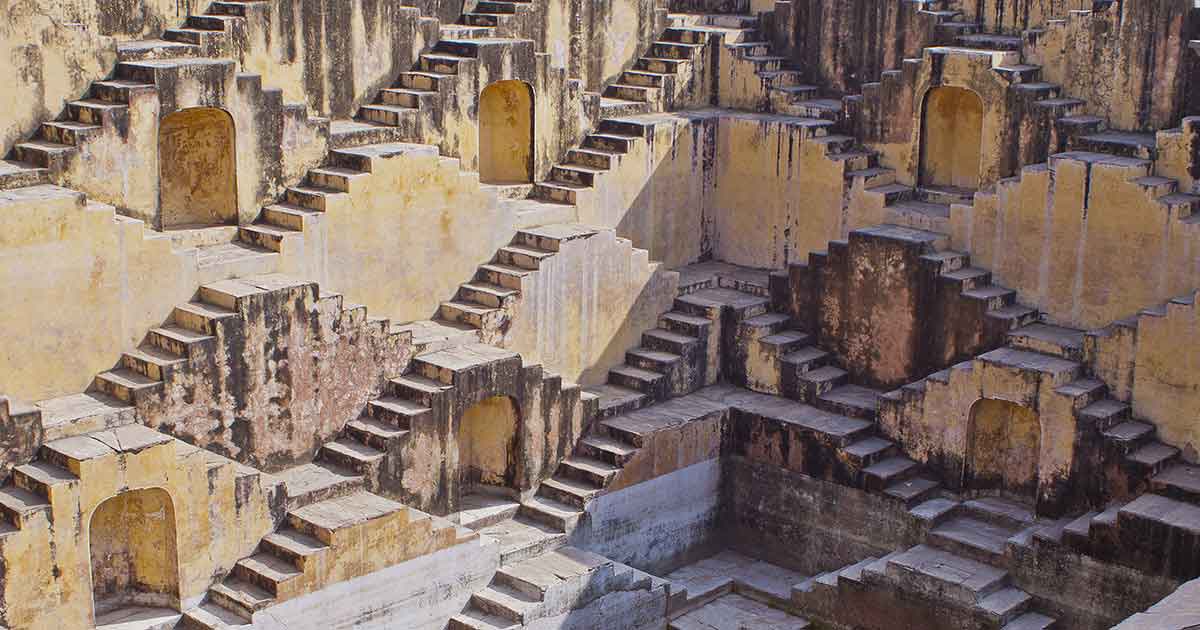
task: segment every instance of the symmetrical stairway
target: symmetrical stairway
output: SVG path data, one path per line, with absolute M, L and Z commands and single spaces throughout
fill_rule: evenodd
M 1200 566 L 1200 560 L 1187 552 L 1164 556 L 1163 548 L 1187 549 L 1197 538 L 1195 523 L 1200 523 L 1200 467 L 1182 461 L 1179 449 L 1157 439 L 1155 425 L 1132 417 L 1130 405 L 1109 397 L 1107 385 L 1089 374 L 1083 331 L 1036 323 L 1012 331 L 1007 347 L 984 355 L 978 360 L 1042 371 L 1061 384 L 1054 393 L 1067 398 L 1079 428 L 1080 460 L 1093 461 L 1098 468 L 1081 483 L 1093 495 L 1107 497 L 1108 505 L 1049 522 L 1041 522 L 1031 538 L 1042 544 L 1071 546 L 1075 552 L 1093 555 L 1102 560 L 1127 564 L 1152 572 L 1163 572 L 1187 580 Z M 988 525 L 968 521 L 945 524 L 940 533 L 936 528 L 931 540 L 941 540 L 954 550 L 979 559 L 1000 561 L 1013 530 L 997 529 L 995 518 Z M 949 387 L 974 367 L 963 363 L 888 395 L 890 402 L 927 395 L 930 388 Z M 1140 532 L 1155 531 L 1158 542 L 1150 544 Z M 1018 524 L 1028 519 L 1014 519 L 1009 515 L 1009 524 Z
M 1058 523 L 1038 520 L 1025 505 L 999 498 L 982 498 L 962 501 L 944 497 L 927 499 L 909 509 L 909 514 L 924 533 L 924 543 L 904 551 L 865 559 L 813 577 L 793 587 L 793 604 L 821 619 L 862 628 L 887 628 L 890 624 L 929 625 L 932 620 L 921 616 L 934 613 L 946 627 L 974 627 L 1013 630 L 1042 630 L 1054 627 L 1055 619 L 1034 610 L 1034 598 L 1014 584 L 1006 569 L 1014 547 L 1027 549 Z

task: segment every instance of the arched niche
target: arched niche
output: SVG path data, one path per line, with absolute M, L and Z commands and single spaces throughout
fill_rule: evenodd
M 460 486 L 465 494 L 473 489 L 492 488 L 510 488 L 514 485 L 517 459 L 517 434 L 520 418 L 516 401 L 509 396 L 495 396 L 484 399 L 468 408 L 459 422 L 456 436 L 459 459 Z
M 175 510 L 170 496 L 164 489 L 150 488 L 127 491 L 106 500 L 93 512 L 89 527 L 91 578 L 96 618 L 125 607 L 179 608 L 180 600 Z
M 1032 500 L 1036 497 L 1040 459 L 1041 427 L 1039 415 L 1035 409 L 1005 400 L 984 398 L 977 401 L 970 409 L 967 458 L 964 471 L 964 489 L 1000 494 L 1016 498 Z
M 235 131 L 233 117 L 223 110 L 214 108 L 192 108 L 169 114 L 161 120 L 159 130 L 159 227 L 164 230 L 215 225 L 236 224 L 238 220 Z
M 532 86 L 522 81 L 508 80 L 491 84 L 481 93 L 479 108 L 479 172 L 481 181 L 490 184 L 519 184 L 532 182 L 534 175 L 534 102 Z
M 980 187 L 980 167 L 982 154 L 983 102 L 980 96 L 972 90 L 958 87 L 936 87 L 927 93 L 923 109 L 920 156 L 920 182 L 923 186 L 956 188 L 976 190 Z

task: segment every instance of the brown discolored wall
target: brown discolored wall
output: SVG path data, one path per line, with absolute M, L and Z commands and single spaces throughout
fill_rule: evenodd
M 804 81 L 836 93 L 857 94 L 864 83 L 878 81 L 882 71 L 899 68 L 903 59 L 920 56 L 922 48 L 936 43 L 935 18 L 920 10 L 921 4 L 914 2 L 880 2 L 876 0 L 795 0 L 789 3 L 776 3 L 771 25 L 771 38 L 778 52 L 789 57 L 792 67 L 800 68 L 804 74 Z
M 834 354 L 855 381 L 883 388 L 895 388 L 1004 343 L 1004 327 L 989 319 L 980 303 L 962 295 L 962 287 L 942 275 L 947 260 L 933 255 L 944 246 L 943 238 L 935 233 L 896 226 L 884 225 L 851 231 L 847 241 L 831 240 L 827 251 L 810 254 L 807 264 L 791 264 L 786 275 L 780 274 L 772 291 L 775 304 L 817 335 L 818 345 Z
M 928 524 L 914 517 L 900 502 L 747 457 L 727 454 L 723 457 L 721 519 L 724 542 L 742 553 L 810 575 L 839 569 L 869 557 L 880 557 L 924 542 Z M 1038 609 L 1059 619 L 1057 626 L 1069 630 L 1086 630 L 1109 627 L 1171 593 L 1178 583 L 1166 577 L 1147 575 L 1124 566 L 1102 561 L 1060 546 L 1010 544 L 1006 556 L 1013 585 L 1036 597 Z M 879 624 L 888 621 L 872 611 L 894 614 L 921 614 L 911 601 L 873 602 L 846 599 L 837 612 L 839 617 L 861 614 Z M 944 627 L 948 617 L 940 615 L 921 624 L 903 627 Z M 895 628 L 896 617 L 890 617 L 894 623 L 869 627 Z
M 1151 2 L 1127 0 L 1112 3 L 1106 10 L 1071 15 L 1067 19 L 1047 25 L 1044 31 L 1030 39 L 1025 61 L 1043 66 L 1043 79 L 1063 85 L 1065 95 L 1086 100 L 1086 113 L 1106 118 L 1114 129 L 1152 131 L 1176 126 L 1184 113 L 1189 77 L 1194 72 L 1196 53 L 1188 49 L 1188 41 L 1194 37 L 1197 23 L 1191 0 L 1159 0 Z
M 1091 0 L 952 0 L 949 8 L 961 11 L 960 20 L 982 24 L 989 32 L 1000 32 L 1018 34 L 1026 29 L 1044 27 L 1048 20 L 1065 18 L 1070 11 L 1091 10 L 1105 3 Z
M 369 399 L 379 394 L 387 378 L 402 373 L 412 350 L 398 336 L 389 334 L 387 321 L 367 321 L 364 308 L 342 310 L 340 295 L 322 299 L 315 284 L 267 279 L 232 281 L 205 286 L 200 297 L 235 311 L 238 315 L 215 321 L 208 332 L 214 339 L 190 350 L 190 369 L 174 371 L 161 395 L 138 401 L 139 415 L 144 423 L 202 447 L 271 473 L 311 460 L 321 446 L 336 437 L 347 422 L 358 417 Z

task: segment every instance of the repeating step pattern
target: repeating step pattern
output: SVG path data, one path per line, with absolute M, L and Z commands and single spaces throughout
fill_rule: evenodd
M 310 287 L 318 299 L 331 303 L 339 311 L 350 312 L 352 321 L 366 322 L 365 307 L 343 304 L 341 294 L 320 295 L 316 286 L 305 281 L 276 274 L 210 283 L 201 287 L 196 300 L 176 306 L 168 320 L 162 325 L 149 330 L 143 342 L 137 349 L 124 353 L 117 366 L 96 376 L 90 391 L 133 406 L 162 395 L 166 386 L 179 371 L 191 369 L 193 362 L 214 356 L 218 344 L 229 337 L 230 331 L 245 324 L 244 314 L 250 301 L 262 299 L 270 293 L 278 291 L 289 291 Z
M 195 628 L 220 628 L 229 623 L 248 623 L 254 613 L 274 605 L 411 559 L 474 540 L 478 535 L 449 522 L 362 490 L 360 478 L 358 484 L 344 484 L 321 500 L 300 503 L 288 511 L 286 523 L 281 529 L 264 537 L 256 554 L 238 561 L 230 576 L 210 589 L 207 604 L 185 615 L 186 623 Z

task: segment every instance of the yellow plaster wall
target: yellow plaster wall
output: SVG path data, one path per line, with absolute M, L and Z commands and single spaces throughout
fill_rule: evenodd
M 82 97 L 91 81 L 103 78 L 116 63 L 116 41 L 143 38 L 182 21 L 199 4 L 194 0 L 105 0 L 93 2 L 73 0 L 43 0 L 36 2 L 9 2 L 4 5 L 4 22 L 0 28 L 0 82 L 6 88 L 0 96 L 0 108 L 5 114 L 0 124 L 0 152 L 5 153 L 17 142 L 35 131 L 41 121 L 55 119 L 68 102 Z
M 996 282 L 1019 291 L 1021 301 L 1044 311 L 1053 322 L 1079 328 L 1097 328 L 1181 294 L 1200 284 L 1200 271 L 1193 262 L 1200 249 L 1200 224 L 1182 219 L 1177 210 L 1158 201 L 1164 191 L 1134 181 L 1151 173 L 1148 162 L 1113 157 L 1094 163 L 1067 157 L 1053 159 L 1049 165 L 1026 167 L 1018 179 L 1001 181 L 993 192 L 976 195 L 974 206 L 955 206 L 951 217 L 952 247 L 971 253 L 973 264 L 992 270 Z
M 579 213 L 581 223 L 616 227 L 618 234 L 650 252 L 650 257 L 672 269 L 708 255 L 746 266 L 782 268 L 786 262 L 803 261 L 810 251 L 826 249 L 828 240 L 845 236 L 847 228 L 842 218 L 845 162 L 831 157 L 837 149 L 827 142 L 825 128 L 775 115 L 731 112 L 723 110 L 698 110 L 636 117 L 647 128 L 645 140 L 637 142 L 609 171 L 597 177 L 598 186 L 580 196 Z
M 981 399 L 970 409 L 971 430 L 969 440 L 967 463 L 967 476 L 972 479 L 971 489 L 986 489 L 1019 490 L 1036 486 L 1039 460 L 1034 456 L 1039 450 L 1041 427 L 1035 410 L 1003 400 Z
M 629 240 L 619 238 L 612 230 L 604 230 L 588 238 L 565 241 L 556 255 L 543 261 L 538 272 L 527 277 L 522 283 L 520 302 L 512 309 L 510 325 L 504 336 L 503 346 L 520 352 L 527 361 L 538 361 L 567 380 L 589 385 L 605 383 L 609 369 L 624 362 L 625 351 L 639 345 L 642 333 L 657 326 L 658 317 L 671 309 L 676 293 L 679 275 L 659 263 L 653 263 L 645 250 L 636 249 Z
M 1133 407 L 1135 416 L 1152 422 L 1156 425 L 1160 439 L 1181 449 L 1186 459 L 1193 462 L 1200 458 L 1200 352 L 1200 316 L 1195 305 L 1194 294 L 1191 301 L 1168 302 L 1164 311 L 1139 317 L 1133 388 Z
M 829 240 L 843 238 L 848 231 L 842 216 L 845 163 L 828 158 L 829 146 L 819 137 L 827 132 L 783 117 L 747 114 L 733 114 L 722 117 L 717 136 L 716 167 L 709 213 L 714 219 L 713 253 L 717 259 L 754 267 L 779 269 L 790 263 L 805 261 L 810 252 L 826 249 Z
M 1032 410 L 1039 422 L 1038 451 L 1021 454 L 1026 459 L 1007 463 L 1017 469 L 1035 459 L 1037 484 L 1040 491 L 1053 490 L 1055 482 L 1066 478 L 1070 471 L 1074 455 L 1076 430 L 1075 399 L 1056 390 L 1078 376 L 1077 372 L 1056 369 L 1043 372 L 985 359 L 977 359 L 972 362 L 960 364 L 926 379 L 924 391 L 916 404 L 898 406 L 886 405 L 881 409 L 880 424 L 888 436 L 903 444 L 907 455 L 921 462 L 967 462 L 971 456 L 972 426 L 972 409 L 982 398 L 1005 402 Z M 960 470 L 942 470 L 942 474 L 955 478 L 962 476 Z
M 237 464 L 137 425 L 52 442 L 46 447 L 55 454 L 53 464 L 64 468 L 77 479 L 51 486 L 49 518 L 43 513 L 3 540 L 0 549 L 8 573 L 22 578 L 4 580 L 5 621 L 10 627 L 34 630 L 92 627 L 93 619 L 90 540 L 107 535 L 92 528 L 114 525 L 102 513 L 100 519 L 92 519 L 100 505 L 127 492 L 154 488 L 168 496 L 174 509 L 176 549 L 186 544 L 187 552 L 177 551 L 178 576 L 172 586 L 184 608 L 199 602 L 215 575 L 229 571 L 237 560 L 253 552 L 262 536 L 275 529 L 270 510 L 272 488 L 263 476 L 251 485 L 235 483 Z M 167 561 L 156 567 L 158 577 L 167 581 Z M 160 561 L 164 550 L 154 551 Z
M 1066 19 L 1048 24 L 1028 49 L 1028 62 L 1043 66 L 1043 79 L 1063 86 L 1063 93 L 1086 101 L 1086 113 L 1106 118 L 1110 128 L 1151 131 L 1177 125 L 1189 55 L 1195 54 L 1187 49 L 1187 16 L 1193 5 L 1187 0 L 1160 0 L 1156 2 L 1114 3 L 1107 11 L 1059 15 Z
M 931 90 L 927 95 L 922 119 L 921 184 L 939 186 L 950 186 L 974 190 L 979 188 L 980 178 L 979 173 L 983 120 L 983 102 L 977 94 L 968 89 L 956 87 L 942 87 Z
M 53 185 L 0 192 L 0 274 L 9 298 L 0 304 L 0 339 L 23 339 L 22 344 L 8 344 L 0 353 L 0 389 L 25 400 L 37 400 L 84 390 L 96 374 L 115 365 L 122 350 L 134 347 L 149 328 L 163 322 L 173 305 L 189 299 L 201 284 L 231 271 L 220 266 L 201 268 L 195 250 L 173 250 L 169 239 L 146 230 L 143 223 L 118 217 L 111 206 L 88 205 L 82 195 Z
M 319 281 L 323 291 L 341 292 L 349 302 L 367 305 L 371 313 L 401 322 L 432 318 L 441 302 L 452 299 L 459 284 L 471 280 L 478 265 L 490 261 L 496 250 L 509 243 L 516 229 L 517 217 L 513 206 L 499 203 L 495 195 L 480 188 L 477 174 L 462 171 L 458 160 L 440 157 L 435 148 L 412 146 L 393 152 L 377 152 L 371 159 L 371 173 L 353 178 L 350 193 L 328 196 L 325 211 L 308 217 L 303 235 L 284 242 L 285 272 Z

